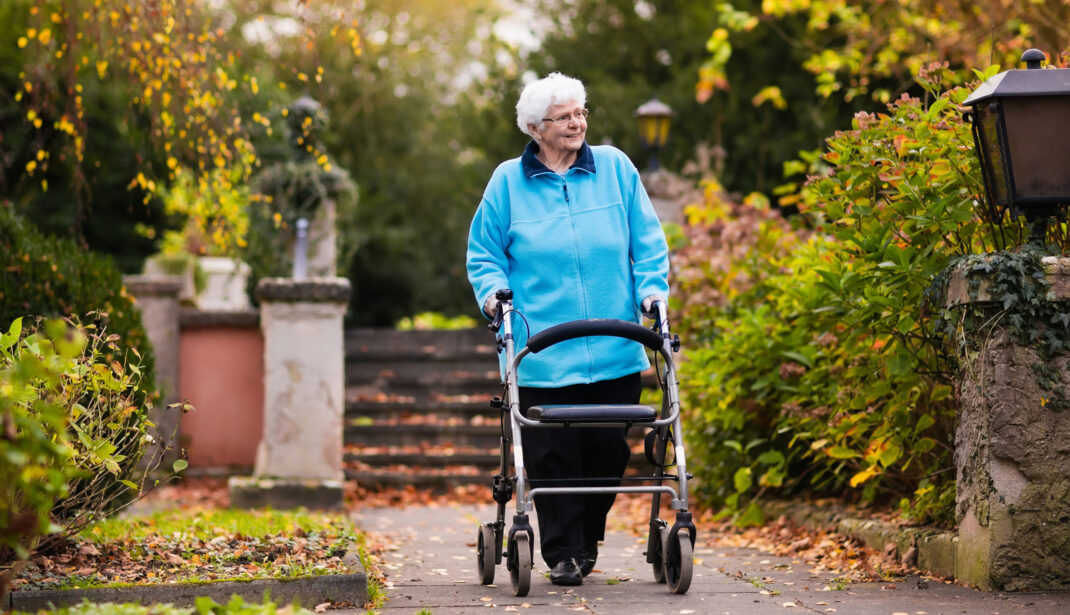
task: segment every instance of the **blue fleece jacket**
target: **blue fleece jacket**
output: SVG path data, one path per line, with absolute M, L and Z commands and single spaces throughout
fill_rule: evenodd
M 576 161 L 564 176 L 553 172 L 537 159 L 538 145 L 531 141 L 521 157 L 503 162 L 494 172 L 471 224 L 467 254 L 467 272 L 480 308 L 497 289 L 510 288 L 514 293 L 514 307 L 522 313 L 533 334 L 565 321 L 606 317 L 640 323 L 640 301 L 651 294 L 668 298 L 668 251 L 664 233 L 637 171 L 626 155 L 612 146 L 583 146 Z M 518 369 L 518 384 L 533 387 L 554 387 L 608 380 L 644 370 L 650 365 L 641 344 L 620 338 L 595 337 L 567 341 L 525 358 Z M 517 349 L 526 344 L 527 334 L 523 319 L 513 318 Z

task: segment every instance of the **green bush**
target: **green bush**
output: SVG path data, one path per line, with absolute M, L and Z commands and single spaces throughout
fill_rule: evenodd
M 43 235 L 30 223 L 16 214 L 9 203 L 0 203 L 0 329 L 6 330 L 16 318 L 34 316 L 83 317 L 92 312 L 105 316 L 101 323 L 112 333 L 119 335 L 123 345 L 140 349 L 139 365 L 142 372 L 141 391 L 154 394 L 154 356 L 140 319 L 140 315 L 122 284 L 121 274 L 109 258 L 86 251 L 72 241 Z
M 0 339 L 0 420 L 4 426 L 0 442 L 0 500 L 11 504 L 0 510 L 0 595 L 20 563 L 35 550 L 72 535 L 140 492 L 154 464 L 139 464 L 148 444 L 159 437 L 147 416 L 148 406 L 137 404 L 141 372 L 136 360 L 118 361 L 117 336 L 91 325 L 82 328 L 76 321 L 41 320 L 24 332 L 22 319 L 18 317 Z
M 40 537 L 54 530 L 49 513 L 57 501 L 67 494 L 67 482 L 75 477 L 76 469 L 70 462 L 75 452 L 68 444 L 65 409 L 59 401 L 63 374 L 72 372 L 81 350 L 77 343 L 55 345 L 33 334 L 22 339 L 22 320 L 17 318 L 10 328 L 0 336 L 0 419 L 3 429 L 0 439 L 0 498 L 5 504 L 0 510 L 0 567 L 8 565 L 15 559 L 25 560 L 36 547 Z M 0 578 L 0 594 L 4 594 L 5 584 Z
M 929 103 L 905 95 L 882 114 L 858 114 L 851 130 L 835 133 L 797 202 L 813 236 L 765 216 L 725 240 L 725 224 L 706 224 L 691 228 L 691 245 L 716 237 L 711 254 L 697 255 L 684 251 L 677 263 L 678 275 L 692 290 L 684 290 L 679 330 L 703 343 L 689 352 L 683 386 L 691 416 L 692 457 L 703 498 L 736 515 L 738 523 L 760 522 L 761 512 L 754 499 L 764 494 L 802 492 L 831 494 L 864 502 L 899 503 L 915 520 L 950 525 L 954 511 L 952 363 L 935 318 L 942 310 L 926 302 L 928 287 L 956 256 L 1003 248 L 1005 237 L 986 216 L 969 126 L 957 108 L 969 91 L 958 87 L 939 93 L 939 69 L 921 75 Z M 712 310 L 690 299 L 701 286 L 704 279 L 714 287 L 739 286 Z M 1009 223 L 1010 233 L 1020 238 L 1021 228 Z M 710 263 L 730 263 L 711 270 Z

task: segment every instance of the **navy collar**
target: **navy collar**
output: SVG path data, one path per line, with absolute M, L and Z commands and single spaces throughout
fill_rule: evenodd
M 542 173 L 551 173 L 553 172 L 540 161 L 537 157 L 540 148 L 536 142 L 533 140 L 528 143 L 521 158 L 521 162 L 522 168 L 526 177 L 530 178 Z M 595 165 L 592 150 L 585 141 L 581 147 L 576 159 L 569 169 L 580 169 L 591 173 L 595 173 Z

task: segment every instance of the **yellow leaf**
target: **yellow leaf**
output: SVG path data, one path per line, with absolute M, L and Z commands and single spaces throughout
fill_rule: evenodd
M 850 480 L 850 485 L 852 488 L 856 487 L 865 482 L 874 476 L 880 474 L 880 469 L 878 465 L 873 465 L 854 475 Z

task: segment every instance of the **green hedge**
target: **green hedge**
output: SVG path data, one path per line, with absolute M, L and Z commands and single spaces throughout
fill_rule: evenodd
M 827 141 L 827 151 L 799 167 L 810 172 L 808 182 L 795 194 L 807 231 L 795 229 L 756 199 L 742 205 L 711 199 L 691 212 L 690 246 L 675 255 L 679 331 L 690 344 L 682 375 L 692 458 L 701 498 L 735 515 L 739 523 L 760 523 L 759 498 L 770 495 L 821 494 L 857 501 L 897 504 L 916 521 L 948 525 L 954 522 L 954 427 L 953 364 L 939 320 L 943 307 L 932 300 L 932 284 L 953 259 L 1007 247 L 1003 240 L 1022 237 L 1021 226 L 1009 222 L 1001 232 L 987 219 L 969 127 L 958 108 L 968 91 L 962 88 L 939 92 L 939 70 L 925 74 L 928 100 L 903 96 L 880 114 L 858 114 L 851 130 L 838 132 Z
M 106 315 L 107 330 L 121 337 L 120 346 L 136 348 L 141 355 L 141 390 L 150 392 L 155 391 L 153 351 L 141 323 L 141 316 L 123 286 L 121 274 L 110 258 L 89 252 L 70 240 L 43 235 L 29 222 L 15 213 L 10 203 L 0 203 L 0 330 L 7 330 L 15 319 L 20 317 L 77 315 L 86 325 Z

